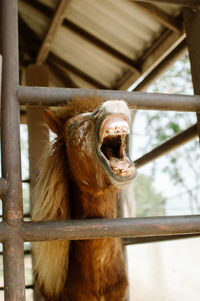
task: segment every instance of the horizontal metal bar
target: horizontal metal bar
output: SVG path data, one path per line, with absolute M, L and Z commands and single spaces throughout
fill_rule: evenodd
M 15 231 L 17 231 L 18 235 L 22 236 L 25 241 L 37 241 L 52 240 L 67 239 L 72 240 L 105 238 L 118 237 L 140 237 L 157 236 L 191 234 L 196 234 L 200 233 L 200 215 L 191 215 L 187 216 L 158 217 L 140 218 L 127 218 L 105 219 L 74 220 L 66 221 L 29 222 L 25 222 L 20 226 L 15 228 Z M 12 226 L 6 225 L 7 235 L 11 234 L 12 236 L 14 230 Z M 0 240 L 2 240 L 2 232 L 3 222 L 0 225 Z M 5 234 L 3 236 L 5 240 Z M 5 224 L 4 229 L 5 231 Z
M 29 184 L 30 183 L 30 179 L 29 178 L 27 179 L 22 180 L 22 183 L 28 183 Z
M 30 218 L 31 217 L 30 213 L 27 213 L 22 216 L 25 218 Z M 3 218 L 3 215 L 1 213 L 0 218 Z
M 46 105 L 53 106 L 65 103 L 72 100 L 77 96 L 81 97 L 92 96 L 96 96 L 101 97 L 106 100 L 115 99 L 121 99 L 125 100 L 129 104 L 132 109 L 156 110 L 179 111 L 200 112 L 200 96 L 196 95 L 192 96 L 188 95 L 153 93 L 133 92 L 113 90 L 102 90 L 88 89 L 66 88 L 40 87 L 34 87 L 18 86 L 18 99 L 22 105 Z
M 149 217 L 145 218 L 123 218 L 95 219 L 81 220 L 59 221 L 33 222 L 25 222 L 15 227 L 11 226 L 5 222 L 0 223 L 0 241 L 5 240 L 12 236 L 17 236 L 22 237 L 26 241 L 34 241 L 57 240 L 67 239 L 71 240 L 94 239 L 118 237 L 124 238 L 133 237 L 137 238 L 142 237 L 149 237 L 191 234 L 200 234 L 200 215 L 186 215 L 184 216 Z
M 160 242 L 176 240 L 192 238 L 196 238 L 200 236 L 200 232 L 199 234 L 192 234 L 174 235 L 159 236 L 155 237 L 147 237 L 129 238 L 123 238 L 123 245 L 126 246 L 136 244 L 151 243 Z
M 172 138 L 168 140 L 162 144 L 155 148 L 151 151 L 147 153 L 138 159 L 134 161 L 135 164 L 137 168 L 139 168 L 146 164 L 175 149 L 197 137 L 198 134 L 197 129 L 197 124 L 195 124 L 184 131 L 178 134 Z
M 25 289 L 34 289 L 34 285 L 32 284 L 28 285 L 27 286 L 26 284 Z M 4 287 L 0 287 L 0 291 L 3 291 L 4 289 Z
M 123 238 L 123 244 L 126 245 L 137 244 L 144 243 L 148 243 L 164 241 L 175 240 L 179 239 L 192 238 L 199 237 L 200 235 L 200 233 L 194 234 L 193 233 L 191 234 L 184 233 L 182 234 L 167 235 L 161 236 L 157 236 L 137 237 L 133 237 Z M 30 255 L 31 255 L 31 250 L 25 250 L 24 253 L 25 256 Z M 9 234 L 8 227 L 7 230 L 5 226 L 4 224 L 3 227 L 4 231 L 6 229 L 7 235 L 5 235 L 4 240 L 7 238 L 8 232 Z M 2 233 L 0 230 L 0 239 L 0 241 L 2 237 L 1 234 Z M 4 252 L 0 252 L 0 256 L 2 256 Z M 2 225 L 0 223 L 0 228 L 1 230 Z M 26 230 L 25 231 L 26 233 Z
M 200 1 L 198 0 L 145 0 L 145 2 L 166 3 L 173 4 L 177 4 L 183 6 L 196 8 L 194 7 L 200 7 Z M 137 2 L 144 2 L 144 0 L 134 0 Z

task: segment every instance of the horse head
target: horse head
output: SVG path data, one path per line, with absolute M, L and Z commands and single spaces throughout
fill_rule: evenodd
M 62 136 L 65 142 L 67 155 L 71 173 L 79 188 L 87 188 L 100 189 L 112 184 L 118 188 L 122 188 L 132 180 L 136 175 L 136 170 L 130 158 L 129 151 L 129 138 L 131 126 L 131 114 L 125 102 L 116 100 L 102 103 L 99 107 L 92 112 L 82 113 L 67 119 L 61 118 L 53 113 L 45 109 L 45 119 L 50 129 L 58 135 Z

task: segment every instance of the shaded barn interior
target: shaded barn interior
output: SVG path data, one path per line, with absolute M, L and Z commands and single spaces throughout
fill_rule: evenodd
M 172 51 L 178 53 L 185 47 L 185 34 L 182 22 L 182 6 L 157 1 L 153 4 L 127 0 L 113 1 L 100 1 L 76 0 L 70 1 L 38 0 L 34 1 L 20 0 L 19 5 L 20 63 L 21 71 L 30 64 L 47 64 L 49 68 L 49 86 L 59 86 L 124 90 L 128 88 L 142 76 L 147 76 L 167 58 Z
M 11 118 L 12 124 L 6 124 L 6 114 L 13 116 L 20 111 L 20 117 L 21 123 L 28 124 L 29 139 L 30 179 L 23 179 L 32 186 L 38 173 L 36 166 L 49 140 L 48 130 L 42 127 L 43 117 L 42 111 L 45 106 L 55 106 L 59 103 L 72 99 L 74 95 L 86 95 L 96 93 L 106 99 L 125 99 L 133 109 L 147 109 L 185 111 L 197 112 L 197 124 L 184 131 L 137 160 L 135 163 L 140 167 L 200 135 L 199 126 L 200 96 L 195 96 L 138 93 L 133 92 L 145 92 L 148 86 L 163 72 L 189 49 L 192 75 L 195 95 L 200 94 L 200 54 L 195 49 L 199 49 L 200 41 L 199 31 L 200 25 L 200 0 L 166 0 L 162 1 L 104 0 L 0 0 L 0 11 L 1 45 L 0 68 L 3 64 L 2 79 L 2 147 L 9 147 L 5 142 L 12 129 L 17 130 L 16 123 L 18 118 Z M 4 201 L 3 210 L 3 221 L 0 226 L 0 238 L 4 245 L 5 300 L 11 300 L 16 296 L 19 301 L 24 300 L 24 281 L 22 251 L 24 241 L 55 239 L 65 237 L 63 233 L 58 232 L 59 225 L 50 225 L 42 230 L 28 222 L 22 227 L 18 221 L 23 219 L 21 212 L 21 200 L 19 194 L 11 197 L 7 195 L 20 183 L 20 175 L 14 184 L 12 178 L 7 178 L 9 163 L 4 163 L 0 188 L 2 197 Z M 174 239 L 199 235 L 200 231 L 200 222 L 199 217 L 176 217 L 167 219 L 149 218 L 136 220 L 132 219 L 127 223 L 123 218 L 110 225 L 110 237 L 114 236 L 114 227 L 116 227 L 118 236 L 124 237 L 124 245 L 136 243 Z M 15 257 L 20 258 L 14 272 L 12 268 L 15 261 L 11 250 L 14 244 L 16 250 Z M 15 95 L 14 103 L 16 107 L 13 111 L 13 106 L 5 110 L 5 101 L 9 101 Z M 84 235 L 77 226 L 73 235 L 79 239 Z M 16 12 L 18 8 L 19 26 L 19 45 L 17 38 Z M 10 78 L 13 69 L 19 76 L 19 82 Z M 2 161 L 11 160 L 3 148 L 2 155 Z M 88 223 L 88 230 L 92 238 L 96 236 Z M 10 229 L 15 222 L 19 230 L 15 232 Z M 15 138 L 12 147 L 17 148 L 19 142 Z M 35 291 L 34 300 L 41 300 Z M 163 230 L 162 224 L 167 225 L 167 231 Z M 18 67 L 18 44 L 19 46 L 19 70 Z M 7 84 L 8 79 L 11 83 L 12 89 Z M 14 210 L 14 215 L 10 214 L 10 210 Z M 147 228 L 147 221 L 152 227 Z M 16 244 L 16 236 L 20 238 Z M 6 229 L 10 234 L 6 236 Z M 9 125 L 10 129 L 4 132 Z M 13 66 L 11 61 L 14 56 Z M 10 41 L 8 46 L 6 39 Z M 66 225 L 62 224 L 63 230 Z M 12 92 L 7 93 L 7 89 Z M 107 227 L 106 223 L 102 226 Z M 15 93 L 17 88 L 17 97 Z

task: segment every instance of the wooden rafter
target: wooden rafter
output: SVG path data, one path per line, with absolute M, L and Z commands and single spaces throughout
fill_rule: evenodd
M 58 6 L 52 19 L 51 23 L 44 39 L 40 48 L 36 59 L 36 63 L 39 64 L 43 64 L 45 61 L 49 53 L 51 46 L 51 45 L 58 30 L 63 21 L 65 16 L 65 12 L 71 1 L 72 0 L 60 0 Z
M 183 56 L 187 49 L 186 40 L 185 38 L 180 44 L 161 61 L 159 65 L 152 70 L 142 81 L 143 82 L 138 83 L 134 89 L 132 90 L 135 91 L 143 91 L 145 92 L 150 85 L 164 72 L 173 64 L 182 56 Z
M 73 22 L 65 18 L 63 22 L 63 26 L 70 30 L 75 34 L 80 36 L 83 39 L 89 42 L 94 45 L 100 49 L 105 53 L 112 56 L 113 57 L 119 62 L 130 69 L 131 70 L 138 74 L 140 73 L 140 69 L 137 63 L 107 43 L 103 41 L 96 36 L 95 36 L 79 26 Z M 53 13 L 53 11 L 49 8 L 44 5 L 44 4 L 36 2 L 32 2 L 31 5 L 49 17 L 51 17 Z M 45 43 L 44 41 L 43 44 Z
M 146 1 L 142 0 L 135 0 L 133 1 L 142 2 L 152 2 L 173 4 L 177 4 L 182 6 L 191 7 L 200 7 L 200 0 L 144 0 Z
M 150 3 L 141 3 L 134 1 L 133 0 L 135 6 L 136 5 L 144 11 L 155 18 L 156 19 L 162 24 L 167 27 L 173 31 L 178 32 L 182 30 L 182 25 L 179 19 L 176 18 L 169 15 L 157 7 Z
M 144 74 L 147 75 L 155 69 L 159 64 L 176 46 L 180 42 L 179 39 L 183 39 L 183 34 L 182 30 L 177 30 L 178 26 L 173 32 L 168 27 L 165 31 L 142 56 L 134 67 L 135 62 L 100 39 L 71 21 L 66 17 L 64 21 L 62 26 L 66 26 L 67 28 L 96 46 L 100 48 L 114 57 L 119 58 L 118 61 L 122 60 L 121 61 L 127 68 L 125 72 L 120 81 L 117 82 L 116 85 L 112 86 L 113 89 L 126 89 L 142 75 Z M 86 81 L 91 85 L 97 88 L 101 89 L 112 88 L 109 86 L 105 87 L 97 78 L 95 79 L 88 75 L 86 70 L 79 70 L 79 68 L 75 67 L 68 62 L 66 63 L 62 60 L 59 62 L 61 67 Z M 53 13 L 53 10 L 40 3 L 40 4 L 34 2 L 30 4 L 32 5 L 45 14 L 52 17 Z
M 41 42 L 40 38 L 36 35 L 34 31 L 30 28 L 28 24 L 24 22 L 20 16 L 19 15 L 20 34 L 20 38 L 24 43 L 26 53 L 31 57 L 32 61 L 33 64 L 34 60 L 34 55 L 35 51 L 39 46 Z M 105 87 L 103 84 L 96 80 L 90 77 L 87 73 L 80 70 L 72 65 L 65 62 L 61 59 L 52 54 L 51 53 L 48 57 L 47 62 L 48 63 L 52 64 L 53 62 L 63 70 L 68 71 L 79 77 L 85 81 L 89 83 L 88 84 L 93 86 L 94 88 L 105 89 L 109 88 L 110 87 Z M 33 50 L 33 44 L 34 46 L 34 53 Z M 26 39 L 28 39 L 28 42 L 26 42 Z
M 145 77 L 153 71 L 179 44 L 185 39 L 185 35 L 183 32 L 179 33 L 173 32 L 171 30 L 167 29 L 154 43 L 146 52 L 142 57 L 142 59 L 140 62 L 141 70 L 141 74 L 145 74 Z M 113 88 L 116 89 L 124 90 L 128 89 L 131 85 L 139 79 L 139 75 L 135 74 L 129 70 L 120 80 L 121 81 L 117 82 Z

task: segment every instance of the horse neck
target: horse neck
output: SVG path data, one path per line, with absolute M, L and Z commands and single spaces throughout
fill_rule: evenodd
M 97 218 L 113 218 L 117 216 L 118 191 L 118 189 L 113 186 L 108 186 L 107 188 L 95 190 L 91 190 L 79 189 L 75 186 L 73 190 L 72 214 L 72 219 Z

